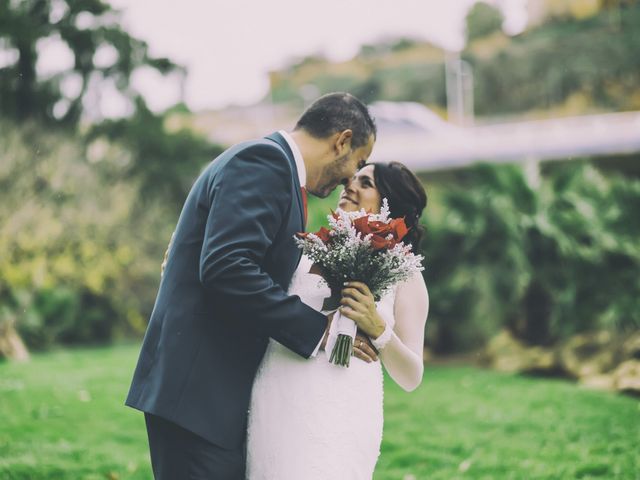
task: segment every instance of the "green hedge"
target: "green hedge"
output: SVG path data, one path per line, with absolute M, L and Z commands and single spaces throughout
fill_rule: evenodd
M 423 219 L 427 232 L 422 248 L 426 259 L 425 277 L 432 301 L 426 335 L 429 344 L 441 353 L 475 348 L 505 325 L 530 344 L 549 344 L 576 332 L 598 328 L 624 330 L 640 326 L 640 242 L 640 180 L 594 167 L 591 163 L 575 161 L 547 166 L 539 176 L 527 177 L 522 167 L 482 165 L 450 175 L 431 174 L 424 177 L 431 198 Z M 163 202 L 163 191 L 169 199 L 176 197 L 176 175 L 168 173 L 172 185 L 148 192 L 153 183 L 128 167 L 142 151 L 95 136 L 87 146 L 82 138 L 58 133 L 46 133 L 36 127 L 14 128 L 3 124 L 0 135 L 7 152 L 0 163 L 0 186 L 3 192 L 0 221 L 0 322 L 14 322 L 31 348 L 43 348 L 55 343 L 99 342 L 143 333 L 158 286 L 160 262 L 177 218 L 175 201 Z M 337 205 L 339 190 L 325 200 L 310 198 L 310 231 L 326 223 L 326 214 Z M 181 164 L 180 183 L 198 175 Z M 192 150 L 202 157 L 200 147 Z
M 599 328 L 622 330 L 640 328 L 640 245 L 637 241 L 640 235 L 640 180 L 614 173 L 606 175 L 585 161 L 550 166 L 541 176 L 527 177 L 523 168 L 511 165 L 496 166 L 482 165 L 463 172 L 454 183 L 443 189 L 434 215 L 426 214 L 427 235 L 424 246 L 427 263 L 425 274 L 431 293 L 431 326 L 426 332 L 437 350 L 448 351 L 477 347 L 500 327 L 506 326 L 520 338 L 531 344 L 549 344 L 577 332 Z

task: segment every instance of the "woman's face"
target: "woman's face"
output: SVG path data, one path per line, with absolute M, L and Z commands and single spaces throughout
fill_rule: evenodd
M 338 203 L 338 208 L 347 211 L 357 211 L 363 209 L 368 212 L 379 214 L 382 201 L 381 197 L 374 182 L 374 165 L 367 165 L 358 171 L 350 181 L 346 185 Z

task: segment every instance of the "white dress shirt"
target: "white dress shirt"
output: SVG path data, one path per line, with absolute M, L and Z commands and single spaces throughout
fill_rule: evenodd
M 278 133 L 283 136 L 293 153 L 298 175 L 299 181 L 301 187 L 306 187 L 306 169 L 302 155 L 297 145 L 289 133 L 284 130 L 280 130 Z
M 293 154 L 297 170 L 299 181 L 301 187 L 306 187 L 306 169 L 302 155 L 299 148 L 289 133 L 284 130 L 280 130 L 278 133 L 283 136 L 283 137 L 289 146 Z M 322 342 L 322 338 L 312 354 L 311 357 L 316 357 L 319 350 Z

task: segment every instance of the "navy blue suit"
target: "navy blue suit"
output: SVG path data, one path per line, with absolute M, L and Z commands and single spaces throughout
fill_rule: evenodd
M 180 216 L 127 400 L 127 405 L 168 421 L 224 449 L 240 448 L 245 440 L 247 413 L 253 380 L 270 337 L 302 356 L 309 357 L 323 336 L 327 322 L 326 317 L 285 292 L 301 257 L 293 239 L 294 233 L 304 231 L 303 204 L 294 156 L 282 136 L 276 133 L 264 139 L 243 143 L 230 148 L 208 165 L 195 182 L 187 198 Z

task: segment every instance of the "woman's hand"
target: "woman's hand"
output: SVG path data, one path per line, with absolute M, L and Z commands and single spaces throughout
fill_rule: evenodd
M 342 292 L 341 306 L 340 309 L 341 313 L 355 322 L 362 331 L 372 338 L 377 338 L 384 332 L 386 324 L 377 311 L 374 298 L 367 285 L 361 282 L 347 282 Z
M 370 363 L 378 361 L 378 352 L 372 344 L 370 338 L 360 330 L 358 330 L 354 339 L 353 348 L 353 355 L 358 358 L 368 363 Z M 323 337 L 320 349 L 325 350 L 331 326 L 335 312 L 331 312 L 327 317 L 328 322 L 324 337 Z

